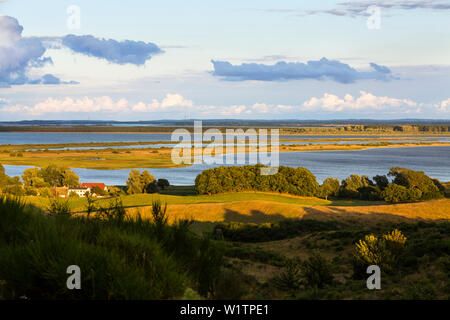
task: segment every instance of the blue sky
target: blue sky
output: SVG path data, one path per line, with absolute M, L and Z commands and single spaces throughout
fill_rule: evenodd
M 287 119 L 325 119 L 370 118 L 375 119 L 420 118 L 450 119 L 450 0 L 318 1 L 218 1 L 212 0 L 174 1 L 36 0 L 0 0 L 0 69 L 0 120 L 42 119 L 100 119 L 135 120 L 202 118 Z M 68 8 L 75 5 L 80 11 L 79 28 L 69 28 L 67 21 L 77 16 L 67 12 Z M 379 29 L 367 26 L 377 18 L 366 10 L 371 4 L 379 8 Z

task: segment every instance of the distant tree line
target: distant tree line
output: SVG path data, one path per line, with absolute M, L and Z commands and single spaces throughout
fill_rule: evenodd
M 289 128 L 283 128 L 282 123 L 274 125 L 282 128 L 281 133 L 325 133 L 368 132 L 377 132 L 381 133 L 398 132 L 421 133 L 446 133 L 450 132 L 450 126 L 445 121 L 444 124 L 353 124 L 338 124 L 327 126 L 323 126 L 323 124 L 319 124 L 312 126 Z M 126 126 L 122 127 L 116 126 L 29 126 L 11 126 L 0 126 L 0 132 L 136 132 L 134 133 L 145 132 L 170 133 L 178 127 L 162 126 Z M 229 125 L 229 127 L 239 127 L 245 130 L 251 127 L 247 125 L 243 125 L 237 121 L 236 123 L 223 123 L 223 125 Z M 211 128 L 215 128 L 218 126 L 205 126 L 204 130 Z M 185 124 L 185 127 L 189 127 L 193 122 Z M 265 124 L 261 123 L 257 126 L 263 128 Z
M 195 182 L 195 189 L 200 194 L 214 194 L 226 192 L 257 191 L 286 193 L 301 196 L 313 196 L 328 199 L 329 197 L 334 198 L 370 200 L 382 200 L 392 203 L 436 199 L 444 197 L 445 187 L 436 179 L 432 179 L 423 172 L 397 167 L 391 168 L 387 175 L 377 175 L 371 180 L 366 175 L 361 176 L 353 174 L 340 182 L 337 178 L 326 178 L 320 186 L 315 177 L 309 170 L 303 168 L 295 168 L 280 166 L 278 173 L 271 175 L 261 175 L 261 165 L 247 166 L 219 167 L 206 170 L 197 176 Z
M 335 134 L 356 133 L 446 133 L 450 132 L 450 125 L 396 125 L 376 124 L 371 125 L 345 125 L 330 127 L 323 127 L 319 126 L 315 127 L 287 128 L 283 128 L 281 133 L 301 133 L 305 134 L 310 133 L 317 133 L 315 134 L 323 133 L 330 134 L 337 133 Z

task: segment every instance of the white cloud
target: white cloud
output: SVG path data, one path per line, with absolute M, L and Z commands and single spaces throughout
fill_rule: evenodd
M 65 113 L 104 113 L 138 112 L 164 112 L 170 109 L 185 108 L 190 108 L 194 106 L 193 102 L 178 94 L 167 94 L 161 102 L 154 98 L 150 104 L 140 102 L 130 107 L 128 100 L 123 98 L 115 101 L 109 96 L 96 97 L 92 98 L 86 97 L 75 99 L 68 97 L 61 99 L 49 98 L 42 102 L 37 103 L 33 106 L 26 106 L 22 105 L 8 106 L 1 108 L 0 111 L 11 113 L 22 113 L 28 115 L 36 116 L 44 114 Z M 0 104 L 5 104 L 9 102 L 4 99 L 0 99 Z
M 406 112 L 412 110 L 411 108 L 417 107 L 417 103 L 409 99 L 400 99 L 373 95 L 364 91 L 360 91 L 360 96 L 356 98 L 349 94 L 347 94 L 342 98 L 332 94 L 327 93 L 321 98 L 314 97 L 303 103 L 304 110 L 308 111 L 321 110 L 333 112 L 350 111 L 385 111 L 383 112 L 398 111 Z
M 171 115 L 174 119 L 181 114 L 188 114 L 194 116 L 228 116 L 232 117 L 243 116 L 293 115 L 303 112 L 314 112 L 321 111 L 351 114 L 355 113 L 401 114 L 420 113 L 425 105 L 417 103 L 409 99 L 401 99 L 375 95 L 360 90 L 360 96 L 355 97 L 348 93 L 342 97 L 327 93 L 320 97 L 314 97 L 297 106 L 293 105 L 271 104 L 260 102 L 250 105 L 239 104 L 228 106 L 206 105 L 197 105 L 191 100 L 185 98 L 179 94 L 167 94 L 160 100 L 154 99 L 149 103 L 141 101 L 132 105 L 126 98 L 115 100 L 108 96 L 90 98 L 86 97 L 75 99 L 68 97 L 60 99 L 49 98 L 32 106 L 16 105 L 11 107 L 8 100 L 0 99 L 0 111 L 16 115 L 35 118 L 45 114 L 82 113 L 92 113 L 113 115 L 137 113 L 135 114 L 153 113 L 154 117 Z M 450 111 L 450 98 L 435 105 L 432 111 L 446 112 Z M 434 106 L 428 105 L 427 110 Z
M 167 94 L 164 100 L 162 102 L 160 107 L 164 109 L 172 107 L 192 107 L 194 103 L 190 100 L 184 99 L 182 95 L 176 94 Z
M 137 112 L 149 112 L 166 111 L 171 108 L 189 108 L 194 106 L 193 101 L 186 99 L 180 94 L 170 94 L 169 92 L 161 102 L 155 99 L 152 100 L 152 103 L 146 105 L 144 102 L 140 102 L 132 107 L 131 110 Z
M 74 99 L 68 97 L 64 99 L 58 99 L 50 98 L 31 107 L 18 105 L 6 107 L 0 110 L 11 113 L 23 113 L 35 116 L 52 113 L 65 113 L 69 112 L 73 113 L 104 112 L 112 112 L 114 113 L 128 110 L 128 101 L 125 99 L 121 99 L 115 102 L 108 96 L 101 97 L 91 98 L 86 97 L 74 100 Z
M 441 102 L 435 105 L 436 109 L 440 112 L 450 112 L 450 97 L 449 99 L 441 101 Z

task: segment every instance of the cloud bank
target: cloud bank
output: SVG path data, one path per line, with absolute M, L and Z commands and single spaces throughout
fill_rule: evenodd
M 226 106 L 216 105 L 198 105 L 179 94 L 173 93 L 168 93 L 161 100 L 153 99 L 150 103 L 146 102 L 131 103 L 125 98 L 115 100 L 108 96 L 90 98 L 86 97 L 75 99 L 68 97 L 61 99 L 49 98 L 32 106 L 17 105 L 13 106 L 7 106 L 10 102 L 6 100 L 0 100 L 0 113 L 16 114 L 21 116 L 36 118 L 43 115 L 74 113 L 95 113 L 100 116 L 130 117 L 134 113 L 137 120 L 147 116 L 160 117 L 162 114 L 171 118 L 180 118 L 186 114 L 194 116 L 208 117 L 225 116 L 229 117 L 244 116 L 254 117 L 271 115 L 276 116 L 299 117 L 303 114 L 323 112 L 348 115 L 387 114 L 424 114 L 433 113 L 437 114 L 450 111 L 450 98 L 434 105 L 427 105 L 407 99 L 402 99 L 383 96 L 378 96 L 361 90 L 359 96 L 347 94 L 342 97 L 326 92 L 322 97 L 313 97 L 297 105 L 287 105 L 259 102 L 247 105 L 243 104 L 238 104 Z
M 220 77 L 224 80 L 231 81 L 244 81 L 248 80 L 271 81 L 301 80 L 306 79 L 324 80 L 329 79 L 341 83 L 352 83 L 358 80 L 369 79 L 388 81 L 394 78 L 389 68 L 372 63 L 370 65 L 373 70 L 367 72 L 359 71 L 344 63 L 334 60 L 323 59 L 316 61 L 308 61 L 307 63 L 297 62 L 279 62 L 273 65 L 260 64 L 254 63 L 244 63 L 240 65 L 233 65 L 228 62 L 211 60 L 214 68 L 213 75 Z
M 159 54 L 163 52 L 156 44 L 139 41 L 126 40 L 121 42 L 111 39 L 103 39 L 94 37 L 90 35 L 77 36 L 75 35 L 68 35 L 62 38 L 62 45 L 68 47 L 73 51 L 79 53 L 89 56 L 107 60 L 107 61 L 118 64 L 127 64 L 142 65 L 154 55 Z
M 356 98 L 348 93 L 342 98 L 332 94 L 326 93 L 320 98 L 313 97 L 309 100 L 304 102 L 303 105 L 305 111 L 315 111 L 320 110 L 332 112 L 338 112 L 347 111 L 351 112 L 370 111 L 382 111 L 385 113 L 394 113 L 401 112 L 405 113 L 420 112 L 420 108 L 417 103 L 409 99 L 400 99 L 373 95 L 364 91 L 360 91 L 360 96 Z

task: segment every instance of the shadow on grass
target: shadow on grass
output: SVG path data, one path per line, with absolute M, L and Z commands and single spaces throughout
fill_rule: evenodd
M 255 223 L 259 223 L 274 222 L 286 219 L 286 217 L 280 214 L 266 214 L 261 211 L 257 210 L 252 210 L 249 215 L 240 213 L 236 211 L 229 209 L 225 209 L 224 222 L 232 222 Z

